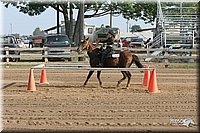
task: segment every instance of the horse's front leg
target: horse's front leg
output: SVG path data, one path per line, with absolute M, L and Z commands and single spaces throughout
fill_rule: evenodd
M 97 78 L 99 82 L 100 86 L 101 88 L 102 86 L 102 82 L 100 78 L 101 71 L 97 71 Z
M 131 76 L 132 76 L 130 72 L 128 71 L 126 71 L 126 74 L 128 78 L 127 85 L 126 84 L 126 88 L 127 90 L 130 85 Z
M 121 71 L 122 75 L 123 73 L 123 78 L 118 81 L 117 87 L 119 87 L 120 83 L 127 78 L 126 77 L 125 71 Z
M 89 71 L 86 81 L 84 82 L 84 86 L 85 86 L 90 78 L 94 72 L 95 71 Z

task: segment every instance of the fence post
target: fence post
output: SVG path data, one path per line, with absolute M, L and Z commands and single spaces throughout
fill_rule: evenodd
M 6 55 L 6 63 L 9 63 L 9 47 L 5 47 Z
M 48 61 L 47 54 L 48 56 L 48 48 L 46 47 L 44 48 L 44 52 L 45 60 L 44 58 L 46 64 Z
M 79 59 L 78 54 L 77 52 L 72 52 L 72 56 L 74 57 L 71 57 L 71 61 L 74 62 L 78 62 Z
M 166 69 L 169 65 L 169 61 L 168 58 L 166 58 L 164 59 L 165 67 Z M 165 52 L 164 56 L 169 56 L 168 50 L 167 52 L 166 50 L 167 48 L 165 46 Z
M 149 51 L 149 45 L 150 43 L 145 44 L 147 45 L 147 54 L 148 56 L 150 52 Z
M 164 44 L 166 49 L 167 42 L 167 38 L 165 37 L 167 37 L 166 33 L 167 35 L 166 30 L 164 30 Z
M 195 41 L 194 43 L 195 38 L 194 40 L 195 36 L 194 34 L 195 32 L 193 29 L 192 34 L 192 48 L 194 48 L 194 45 Z

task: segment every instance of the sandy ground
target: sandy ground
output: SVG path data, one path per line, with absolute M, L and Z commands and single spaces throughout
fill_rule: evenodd
M 161 93 L 153 94 L 148 93 L 147 88 L 142 85 L 144 74 L 137 71 L 132 71 L 131 87 L 128 90 L 124 89 L 127 81 L 123 82 L 119 88 L 115 87 L 118 81 L 122 76 L 118 71 L 104 71 L 101 76 L 103 83 L 103 88 L 99 87 L 96 77 L 96 73 L 92 77 L 88 83 L 84 88 L 83 83 L 87 75 L 87 71 L 51 70 L 46 71 L 47 77 L 49 84 L 47 85 L 40 85 L 39 82 L 41 70 L 34 70 L 34 76 L 35 78 L 37 91 L 28 93 L 27 88 L 29 72 L 29 67 L 14 67 L 4 68 L 3 71 L 4 76 L 3 79 L 3 127 L 4 131 L 43 131 L 99 131 L 183 131 L 189 131 L 194 132 L 198 130 L 198 87 L 197 80 L 198 76 L 197 69 L 192 68 L 177 68 L 173 67 L 165 68 L 161 65 L 157 65 L 156 73 L 159 92 Z M 183 125 L 184 121 L 187 118 L 191 119 L 193 123 L 187 127 Z

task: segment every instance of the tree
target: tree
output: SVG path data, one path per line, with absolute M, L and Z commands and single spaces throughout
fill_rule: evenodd
M 3 1 L 3 2 L 6 8 L 7 7 L 10 5 L 15 7 L 20 10 L 18 11 L 29 15 L 31 16 L 38 15 L 39 15 L 43 12 L 48 8 L 50 7 L 56 10 L 57 12 L 57 10 L 63 14 L 65 25 L 65 30 L 67 35 L 72 39 L 73 33 L 72 34 L 73 17 L 73 11 L 77 9 L 78 11 L 80 8 L 80 2 L 58 2 L 54 1 L 46 2 L 35 2 L 17 1 Z M 87 11 L 95 10 L 95 13 L 93 13 L 90 15 L 86 15 L 86 18 L 89 17 L 95 16 L 95 14 L 100 15 L 97 13 L 102 4 L 98 4 L 97 2 L 93 2 L 91 3 L 86 3 L 85 6 L 85 11 L 89 10 Z M 77 18 L 77 23 L 80 22 L 78 21 L 80 17 Z M 76 24 L 77 26 L 80 24 Z M 79 14 L 78 16 L 80 16 Z M 78 29 L 77 27 L 76 29 Z M 57 8 L 58 7 L 60 8 Z
M 39 35 L 41 33 L 41 29 L 38 27 L 33 31 L 33 35 Z
M 136 20 L 141 19 L 148 23 L 152 22 L 155 18 L 157 13 L 156 11 L 157 7 L 156 6 L 156 2 L 137 2 L 131 1 L 127 2 L 119 1 L 111 1 L 110 3 L 105 0 L 100 1 L 91 1 L 89 2 L 85 1 L 84 6 L 84 18 L 98 17 L 106 15 L 111 13 L 112 11 L 112 15 L 117 15 L 122 14 L 124 18 L 128 19 L 132 19 Z M 6 8 L 10 5 L 15 7 L 19 9 L 19 11 L 24 13 L 30 15 L 30 16 L 39 15 L 43 12 L 48 8 L 50 7 L 62 13 L 64 18 L 65 24 L 66 33 L 70 38 L 74 38 L 77 36 L 74 34 L 77 33 L 78 35 L 78 28 L 76 27 L 75 28 L 75 33 L 71 33 L 72 29 L 72 26 L 73 14 L 75 10 L 80 10 L 80 1 L 71 1 L 61 2 L 51 1 L 47 2 L 39 1 L 35 2 L 23 1 L 17 1 L 19 2 L 13 1 L 3 1 L 3 2 Z M 80 21 L 80 14 L 79 13 L 77 18 L 76 25 L 77 26 L 79 26 Z M 80 13 L 80 11 L 77 12 Z
M 132 1 L 124 3 L 122 2 L 115 5 L 116 7 L 117 5 L 118 10 L 123 16 L 124 18 L 129 20 L 131 19 L 136 20 L 136 21 L 140 19 L 140 20 L 144 20 L 146 23 L 150 23 L 154 21 L 156 17 L 157 13 L 157 3 L 155 2 L 130 2 Z
M 141 29 L 140 25 L 133 25 L 131 28 L 130 32 L 133 32 L 131 33 L 136 32 Z

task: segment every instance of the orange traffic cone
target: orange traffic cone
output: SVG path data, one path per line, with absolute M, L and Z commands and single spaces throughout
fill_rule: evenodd
M 148 88 L 148 92 L 151 93 L 158 93 L 159 91 L 158 92 L 157 82 L 156 75 L 156 71 L 154 68 L 150 75 L 150 79 Z
M 42 69 L 40 81 L 40 84 L 50 84 L 47 82 L 46 71 L 45 69 Z
M 29 77 L 28 84 L 27 91 L 36 91 L 35 81 L 33 73 L 33 69 L 30 69 Z
M 148 87 L 150 78 L 150 71 L 148 70 L 147 69 L 144 73 L 143 86 L 147 87 L 146 86 Z M 147 64 L 145 67 L 145 68 L 149 68 Z

